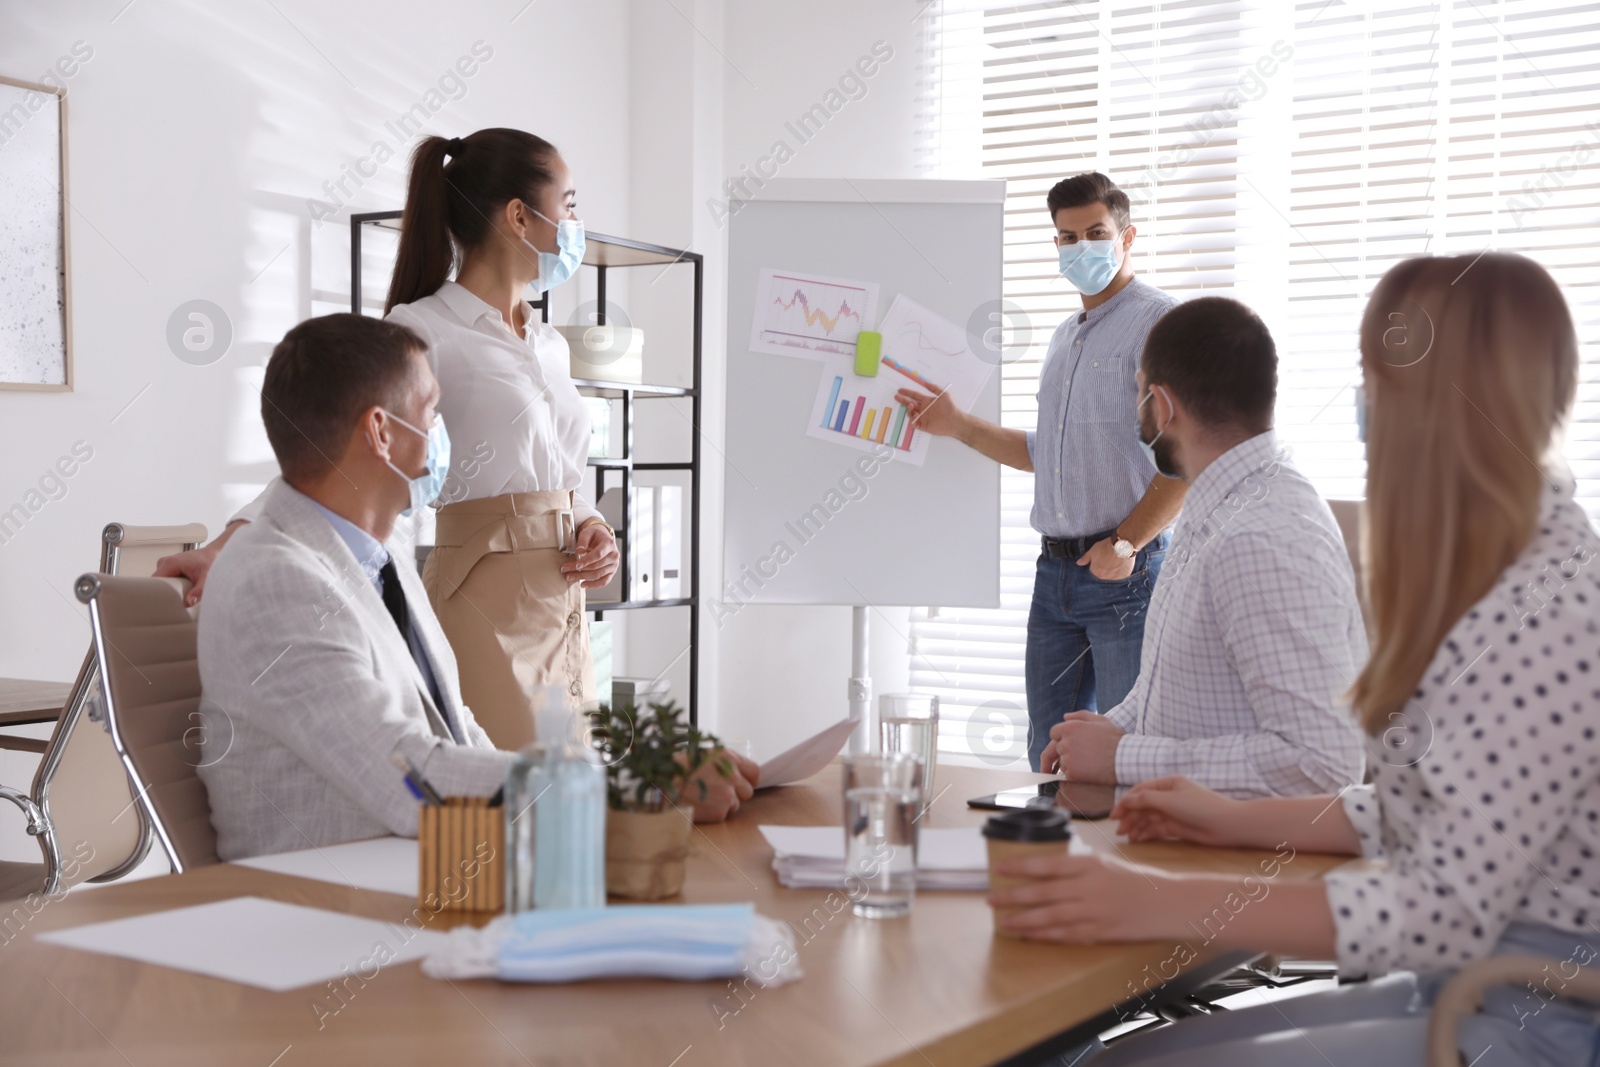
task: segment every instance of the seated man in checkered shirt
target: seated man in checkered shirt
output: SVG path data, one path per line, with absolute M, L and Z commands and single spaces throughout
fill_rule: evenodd
M 1366 660 L 1367 644 L 1352 570 L 1337 523 L 1314 487 L 1293 465 L 1271 429 L 1277 382 L 1276 348 L 1265 325 L 1248 307 L 1227 298 L 1206 297 L 1182 303 L 1165 314 L 1149 333 L 1140 364 L 1140 437 L 1161 473 L 1183 479 L 1190 487 L 1146 617 L 1139 676 L 1127 698 L 1103 715 L 1075 710 L 1053 727 L 1042 770 L 1058 770 L 1071 780 L 1123 785 L 1180 774 L 1234 797 L 1329 793 L 1363 779 L 1363 740 L 1342 696 Z

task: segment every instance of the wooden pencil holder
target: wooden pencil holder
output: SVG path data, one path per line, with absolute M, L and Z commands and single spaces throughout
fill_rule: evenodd
M 418 835 L 419 849 L 419 902 L 431 911 L 497 913 L 505 910 L 504 806 L 490 806 L 486 797 L 445 797 L 443 805 L 424 804 L 420 806 Z

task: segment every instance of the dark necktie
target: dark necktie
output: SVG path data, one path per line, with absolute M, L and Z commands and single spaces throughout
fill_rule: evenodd
M 424 659 L 420 641 L 413 640 L 408 607 L 392 556 L 379 570 L 382 598 L 401 635 L 418 666 L 419 670 L 425 681 L 430 682 L 431 695 L 452 737 L 458 744 L 462 740 L 452 714 L 443 702 L 441 695 L 431 683 L 432 676 Z

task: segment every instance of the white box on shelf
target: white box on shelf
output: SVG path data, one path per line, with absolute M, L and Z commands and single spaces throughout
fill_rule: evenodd
M 631 707 L 638 709 L 652 703 L 664 703 L 670 698 L 670 682 L 664 677 L 648 678 L 613 676 L 611 688 L 613 707 Z
M 558 326 L 557 330 L 567 339 L 570 355 L 570 372 L 573 378 L 638 384 L 643 382 L 642 354 L 643 330 L 632 327 L 608 325 Z
M 657 487 L 655 497 L 654 520 L 655 572 L 656 580 L 655 597 L 662 599 L 675 599 L 683 596 L 682 563 L 683 487 L 675 485 Z

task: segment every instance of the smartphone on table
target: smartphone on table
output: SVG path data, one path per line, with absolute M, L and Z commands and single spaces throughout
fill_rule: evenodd
M 1060 807 L 1076 817 L 1091 820 L 1108 817 L 1114 804 L 1115 786 L 1057 780 L 1006 790 L 968 800 L 969 808 L 988 810 L 1003 810 Z

